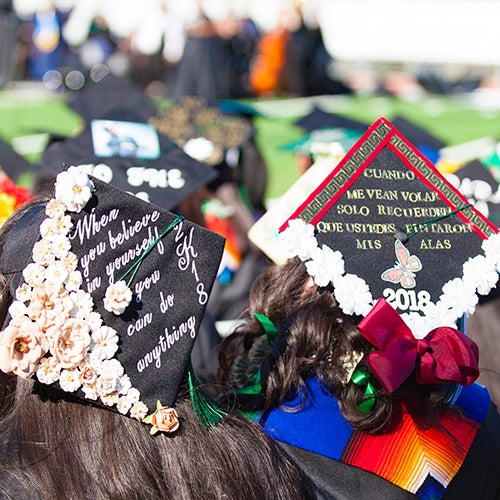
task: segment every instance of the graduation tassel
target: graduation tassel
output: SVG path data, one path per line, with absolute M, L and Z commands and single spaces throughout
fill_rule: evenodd
M 191 361 L 189 361 L 188 370 L 188 383 L 190 396 L 193 409 L 195 414 L 206 430 L 222 421 L 227 414 L 205 395 L 200 387 L 199 382 L 194 372 Z

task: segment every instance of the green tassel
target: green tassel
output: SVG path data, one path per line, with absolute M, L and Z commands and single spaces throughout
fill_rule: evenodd
M 188 367 L 188 382 L 191 401 L 193 409 L 195 414 L 206 430 L 222 421 L 227 414 L 205 395 L 199 386 L 199 382 L 194 372 L 192 365 L 190 360 Z

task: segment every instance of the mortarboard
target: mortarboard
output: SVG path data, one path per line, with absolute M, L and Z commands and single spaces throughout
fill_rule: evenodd
M 53 179 L 55 175 L 69 165 L 88 165 L 88 173 L 166 209 L 173 209 L 185 198 L 199 188 L 218 177 L 214 169 L 195 160 L 181 150 L 176 143 L 161 134 L 150 124 L 146 123 L 133 111 L 121 108 L 116 108 L 99 119 L 92 120 L 79 136 L 55 144 L 46 150 L 41 160 L 37 174 L 40 183 L 46 178 Z
M 17 181 L 21 175 L 33 171 L 33 166 L 27 160 L 15 152 L 13 148 L 7 143 L 1 140 L 0 141 L 0 167 L 13 181 Z
M 401 116 L 396 116 L 391 121 L 394 127 L 423 154 L 435 165 L 438 160 L 440 155 L 439 151 L 446 146 L 445 142 L 430 133 L 425 129 L 419 126 L 407 119 Z
M 109 73 L 101 79 L 97 81 L 88 81 L 83 88 L 70 94 L 67 105 L 82 117 L 86 123 L 93 119 L 104 115 L 118 106 L 124 109 L 128 109 L 143 121 L 145 121 L 156 113 L 156 106 L 145 95 L 141 88 L 128 78 L 115 75 Z
M 344 152 L 348 150 L 355 144 L 362 134 L 362 132 L 350 129 L 334 128 L 323 128 L 314 130 L 295 141 L 287 143 L 281 146 L 280 149 L 289 150 L 295 153 L 303 153 L 313 155 L 320 149 L 322 145 L 337 143 L 344 151 Z
M 327 112 L 316 106 L 315 106 L 311 112 L 307 115 L 294 122 L 294 125 L 300 127 L 309 132 L 323 128 L 341 128 L 363 132 L 365 132 L 368 126 L 365 124 L 356 120 L 337 114 Z
M 416 337 L 423 337 L 436 326 L 453 325 L 460 318 L 473 312 L 479 295 L 486 295 L 496 284 L 500 267 L 500 237 L 495 226 L 476 210 L 462 194 L 446 181 L 433 165 L 387 120 L 380 118 L 368 130 L 344 158 L 280 228 L 280 239 L 290 257 L 298 255 L 305 263 L 309 273 L 319 286 L 333 286 L 334 295 L 345 313 L 366 317 L 378 299 L 384 298 L 401 315 Z
M 209 106 L 205 98 L 197 96 L 186 96 L 177 101 L 169 108 L 149 120 L 160 132 L 174 141 L 189 155 L 204 163 L 211 165 L 216 165 L 222 162 L 227 151 L 233 148 L 238 148 L 248 141 L 255 131 L 248 120 L 232 115 L 223 114 L 217 107 Z
M 57 176 L 54 196 L 48 203 L 38 204 L 26 211 L 9 232 L 2 256 L 2 273 L 11 277 L 9 284 L 11 294 L 14 299 L 0 337 L 0 369 L 27 378 L 34 375 L 40 383 L 54 387 L 83 401 L 114 410 L 140 420 L 160 406 L 173 406 L 189 362 L 190 353 L 204 313 L 223 249 L 223 238 L 165 210 L 90 176 L 77 167 L 71 167 Z

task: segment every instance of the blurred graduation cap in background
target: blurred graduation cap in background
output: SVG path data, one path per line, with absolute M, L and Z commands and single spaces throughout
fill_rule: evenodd
M 289 142 L 280 146 L 280 149 L 290 151 L 294 153 L 302 153 L 312 155 L 319 152 L 322 146 L 332 145 L 332 143 L 338 144 L 345 152 L 353 146 L 361 136 L 363 132 L 350 129 L 336 128 L 324 128 L 311 131 L 295 141 Z
M 68 99 L 67 103 L 70 108 L 77 113 L 88 123 L 91 119 L 98 118 L 104 115 L 114 108 L 119 107 L 130 110 L 136 117 L 142 121 L 147 121 L 147 119 L 155 114 L 157 110 L 153 102 L 147 98 L 141 88 L 128 78 L 115 75 L 109 73 L 96 81 L 90 80 L 80 89 L 72 93 Z
M 434 164 L 438 161 L 440 155 L 439 150 L 446 146 L 446 143 L 423 128 L 417 125 L 411 121 L 401 116 L 396 116 L 390 121 L 397 129 L 403 135 L 415 146 Z
M 81 134 L 76 137 L 51 145 L 44 153 L 36 173 L 39 192 L 46 183 L 51 184 L 56 174 L 68 166 L 86 164 L 89 173 L 124 190 L 167 209 L 172 209 L 195 190 L 213 180 L 217 177 L 217 172 L 212 168 L 195 160 L 181 150 L 176 143 L 161 134 L 132 109 L 115 108 L 99 118 L 91 121 Z
M 368 125 L 353 119 L 337 114 L 327 112 L 316 106 L 315 106 L 311 112 L 307 115 L 294 122 L 294 125 L 300 127 L 309 132 L 323 128 L 340 128 L 363 132 L 367 131 Z
M 0 139 L 0 168 L 6 173 L 9 178 L 16 183 L 23 174 L 32 172 L 35 167 L 23 157 L 17 153 L 9 144 Z

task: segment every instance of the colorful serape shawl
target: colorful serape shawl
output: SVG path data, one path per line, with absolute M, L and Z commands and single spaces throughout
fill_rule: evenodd
M 328 395 L 316 378 L 306 383 L 310 391 L 306 404 L 301 408 L 301 395 L 287 405 L 260 416 L 260 423 L 267 434 L 277 440 L 359 468 L 375 474 L 425 500 L 441 499 L 448 485 L 460 468 L 479 428 L 488 411 L 490 400 L 487 390 L 478 384 L 463 388 L 456 403 L 467 416 L 445 413 L 440 422 L 448 433 L 436 428 L 425 430 L 419 429 L 408 414 L 404 414 L 401 426 L 393 433 L 376 436 L 357 431 L 342 417 L 336 399 Z M 258 418 L 256 413 L 252 418 Z

